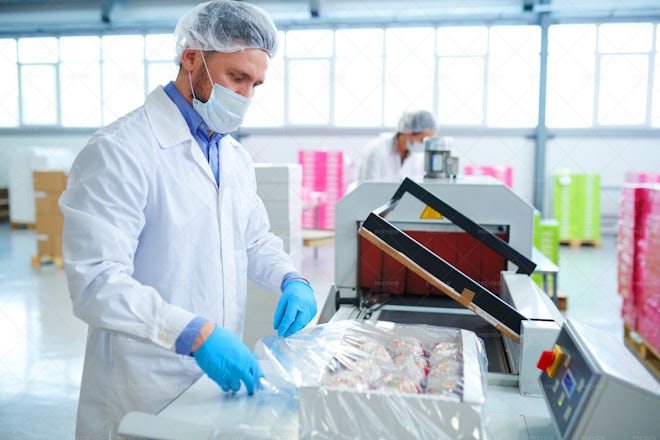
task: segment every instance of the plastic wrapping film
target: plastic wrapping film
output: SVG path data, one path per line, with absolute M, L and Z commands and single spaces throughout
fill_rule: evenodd
M 256 351 L 262 365 L 268 365 L 266 376 L 270 382 L 284 388 L 293 387 L 298 390 L 298 438 L 369 438 L 486 439 L 483 412 L 487 382 L 487 360 L 483 343 L 472 331 L 425 325 L 401 325 L 383 321 L 376 322 L 347 320 L 334 322 L 314 327 L 287 338 L 269 336 L 257 342 Z

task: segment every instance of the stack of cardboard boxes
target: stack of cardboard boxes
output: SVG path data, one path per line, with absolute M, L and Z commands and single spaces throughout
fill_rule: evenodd
M 67 174 L 61 171 L 34 171 L 33 176 L 36 218 L 37 257 L 42 258 L 61 258 L 62 252 L 62 239 L 63 217 L 58 205 L 58 199 L 66 187 L 67 181 Z
M 285 251 L 291 255 L 297 268 L 302 265 L 302 227 L 301 223 L 302 203 L 301 195 L 302 167 L 297 164 L 255 164 L 255 173 L 257 181 L 257 192 L 267 210 L 271 227 L 270 231 L 282 239 Z
M 533 245 L 537 249 L 553 263 L 559 267 L 559 247 L 560 243 L 559 228 L 559 222 L 554 219 L 541 219 L 540 212 L 536 211 L 534 217 Z M 544 286 L 542 274 L 533 274 L 532 278 L 540 287 Z M 556 282 L 555 278 L 550 277 L 551 282 Z
M 623 187 L 617 239 L 618 279 L 618 290 L 622 300 L 622 316 L 627 329 L 637 332 L 656 353 L 660 352 L 660 255 L 657 251 L 660 247 L 660 184 L 625 184 Z
M 499 165 L 469 165 L 464 167 L 464 175 L 470 175 L 491 176 L 505 183 L 509 188 L 513 189 L 513 169 L 511 166 Z
M 323 193 L 323 202 L 311 208 L 303 210 L 302 219 L 302 225 L 303 229 L 335 230 L 335 203 L 344 196 L 346 174 L 344 168 L 344 159 L 343 152 L 339 151 L 309 150 L 299 150 L 298 155 L 298 161 L 302 166 L 302 173 L 303 201 L 307 203 L 312 200 L 304 200 L 309 194 Z

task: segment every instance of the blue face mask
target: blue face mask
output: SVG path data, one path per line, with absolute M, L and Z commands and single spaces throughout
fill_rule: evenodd
M 211 96 L 205 103 L 197 100 L 194 93 L 190 71 L 189 76 L 191 84 L 191 88 L 193 95 L 193 107 L 210 129 L 216 132 L 223 133 L 233 132 L 240 126 L 243 121 L 244 116 L 251 103 L 251 99 L 246 98 L 212 81 L 203 53 L 200 52 L 210 81 L 213 87 Z

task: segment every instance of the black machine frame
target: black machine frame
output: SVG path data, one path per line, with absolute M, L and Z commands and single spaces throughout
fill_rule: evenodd
M 536 264 L 507 243 L 461 213 L 410 179 L 405 178 L 392 198 L 384 205 L 372 211 L 357 232 L 365 238 L 455 300 L 481 317 L 517 342 L 520 342 L 521 322 L 528 319 L 503 300 L 386 220 L 387 214 L 394 210 L 404 194 L 408 193 L 439 213 L 453 223 L 512 263 L 517 266 L 517 272 L 529 275 L 534 271 Z

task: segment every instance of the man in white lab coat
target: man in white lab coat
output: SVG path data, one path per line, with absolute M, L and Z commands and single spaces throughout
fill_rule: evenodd
M 180 70 L 176 80 L 151 92 L 144 105 L 96 133 L 74 161 L 60 206 L 65 218 L 63 254 L 75 314 L 89 324 L 87 344 L 78 410 L 77 431 L 78 438 L 115 438 L 121 417 L 131 411 L 158 412 L 206 372 L 225 392 L 236 392 L 243 386 L 249 395 L 259 390 L 261 374 L 256 358 L 241 340 L 244 325 L 247 277 L 268 289 L 283 292 L 274 315 L 274 328 L 285 337 L 302 329 L 317 314 L 313 290 L 297 272 L 280 239 L 271 233 L 266 211 L 256 192 L 256 178 L 249 154 L 228 133 L 239 127 L 255 88 L 264 81 L 268 63 L 277 46 L 277 29 L 263 10 L 243 2 L 222 0 L 203 3 L 181 18 L 175 30 Z
M 432 114 L 425 110 L 404 112 L 398 121 L 396 133 L 384 133 L 367 144 L 361 156 L 358 180 L 362 182 L 370 180 L 387 181 L 399 181 L 405 177 L 414 178 L 422 178 L 424 173 L 423 138 L 436 136 L 437 124 Z

